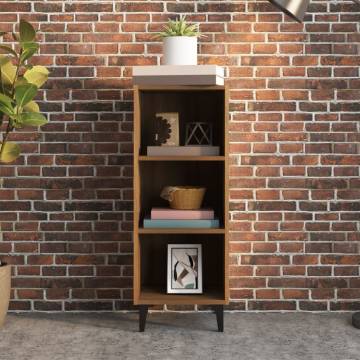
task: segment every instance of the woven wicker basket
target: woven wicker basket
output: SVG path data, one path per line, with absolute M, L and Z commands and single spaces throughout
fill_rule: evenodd
M 205 194 L 206 188 L 202 187 L 186 186 L 178 186 L 174 187 L 166 187 L 162 192 L 161 197 L 169 201 L 170 208 L 181 210 L 195 210 L 201 208 L 202 202 Z

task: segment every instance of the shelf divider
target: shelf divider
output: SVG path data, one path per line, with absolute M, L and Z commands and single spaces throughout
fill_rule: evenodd
M 178 305 L 176 304 L 194 304 L 219 305 L 227 303 L 223 292 L 219 290 L 214 289 L 210 289 L 206 290 L 203 294 L 166 294 L 162 289 L 154 287 L 143 287 L 140 292 L 140 296 L 137 304 L 157 305 L 166 304 Z
M 224 234 L 226 229 L 222 228 L 139 228 L 139 234 Z
M 226 157 L 222 156 L 152 156 L 140 155 L 139 157 L 139 161 L 224 161 Z

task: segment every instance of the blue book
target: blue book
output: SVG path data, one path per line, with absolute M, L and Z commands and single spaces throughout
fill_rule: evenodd
M 219 219 L 199 220 L 173 220 L 155 219 L 145 218 L 143 224 L 144 228 L 219 228 Z

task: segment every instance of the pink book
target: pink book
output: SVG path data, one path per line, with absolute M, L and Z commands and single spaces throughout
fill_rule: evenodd
M 151 213 L 151 219 L 162 220 L 209 220 L 214 219 L 214 211 L 208 208 L 196 210 L 178 210 L 167 208 L 152 208 Z

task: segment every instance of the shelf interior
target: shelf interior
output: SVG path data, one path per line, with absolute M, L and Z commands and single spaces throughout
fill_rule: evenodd
M 195 90 L 140 90 L 140 110 L 141 126 L 140 155 L 146 155 L 147 146 L 154 145 L 153 124 L 156 117 L 156 113 L 169 112 L 175 112 L 179 113 L 179 129 L 180 145 L 185 145 L 185 139 L 186 123 L 193 122 L 202 122 L 212 124 L 213 142 L 213 146 L 220 146 L 220 155 L 224 155 L 224 111 L 225 93 L 223 89 L 209 91 L 205 89 L 203 91 Z
M 203 286 L 204 294 L 198 294 L 197 297 L 209 298 L 220 300 L 224 300 L 225 293 L 224 286 L 224 234 L 174 234 L 170 235 L 148 234 L 140 234 L 140 255 L 141 253 L 140 266 L 141 280 L 140 297 L 144 299 L 144 294 L 153 297 L 153 301 L 157 300 L 160 303 L 168 299 L 177 300 L 172 296 L 175 294 L 166 294 L 167 274 L 167 244 L 202 244 L 202 260 Z M 195 303 L 196 296 L 188 295 L 189 298 Z
M 220 224 L 223 228 L 224 220 L 224 162 L 208 162 L 190 161 L 176 162 L 160 161 L 158 162 L 144 162 L 139 164 L 140 178 L 140 201 L 141 203 L 139 228 L 143 222 L 144 217 L 149 215 L 152 207 L 169 207 L 168 202 L 160 198 L 160 193 L 165 186 L 202 186 L 206 188 L 206 191 L 202 207 L 207 207 L 215 209 L 215 216 L 219 218 Z

